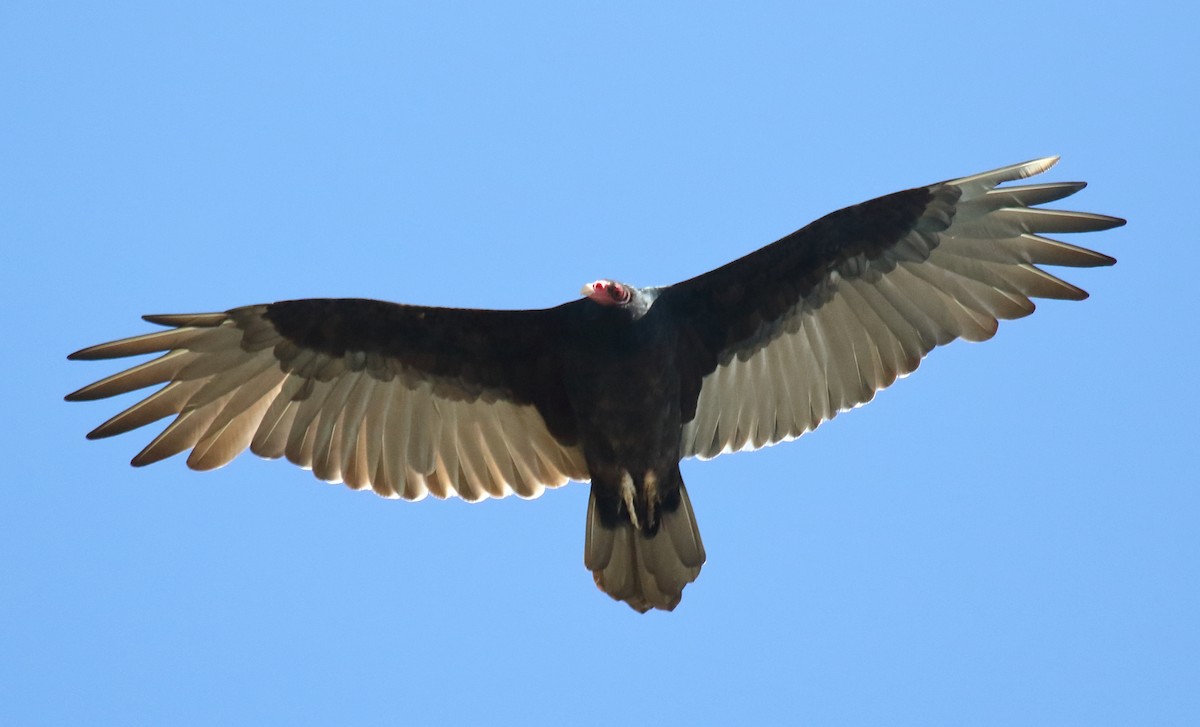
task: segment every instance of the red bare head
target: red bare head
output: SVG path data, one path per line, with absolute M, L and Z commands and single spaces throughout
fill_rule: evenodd
M 616 306 L 628 304 L 633 296 L 629 287 L 621 283 L 605 279 L 601 279 L 588 284 L 583 287 L 581 294 L 601 305 L 610 306 Z

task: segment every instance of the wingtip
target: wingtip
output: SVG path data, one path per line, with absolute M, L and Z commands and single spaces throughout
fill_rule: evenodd
M 1021 178 L 1028 178 L 1043 173 L 1056 165 L 1061 159 L 1061 155 L 1053 155 L 1032 160 L 1021 165 Z
M 106 397 L 95 394 L 95 384 L 89 384 L 64 396 L 64 401 L 69 402 L 76 402 L 93 401 Z
M 147 314 L 141 316 L 142 320 L 149 323 L 162 326 L 172 326 L 177 324 L 171 322 L 181 316 L 170 314 Z
M 152 458 L 144 456 L 144 452 L 134 456 L 130 461 L 130 465 L 136 468 L 140 468 L 146 466 L 155 462 L 160 461 L 161 458 Z
M 1052 167 L 1059 161 L 1060 157 L 1055 155 L 1035 159 L 990 170 L 952 180 L 949 182 L 960 187 L 969 188 L 975 186 L 979 187 L 974 193 L 982 193 L 995 188 L 1001 184 L 1035 176 L 1044 172 Z
M 105 356 L 99 355 L 99 351 L 103 348 L 105 344 L 91 346 L 80 349 L 71 353 L 67 356 L 67 360 L 74 361 L 99 360 L 105 358 Z
M 216 313 L 168 314 L 151 314 L 141 316 L 144 321 L 157 325 L 169 327 L 214 327 L 219 325 L 230 317 L 226 312 Z
M 1112 216 L 1093 213 L 1089 215 L 1096 224 L 1094 228 L 1085 231 L 1102 231 L 1122 227 L 1127 224 L 1127 220 L 1123 218 Z

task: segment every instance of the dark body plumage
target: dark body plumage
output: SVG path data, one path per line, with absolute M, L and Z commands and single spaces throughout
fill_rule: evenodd
M 957 337 L 981 341 L 994 334 L 998 320 L 1028 315 L 1035 297 L 1082 299 L 1084 292 L 1042 271 L 1035 264 L 1088 266 L 1112 264 L 1110 257 L 1042 237 L 1040 233 L 1097 231 L 1123 223 L 1112 217 L 1031 207 L 1068 196 L 1084 185 L 1061 183 L 996 188 L 997 184 L 1039 173 L 1054 163 L 1050 158 L 893 194 L 833 213 L 750 255 L 674 286 L 643 289 L 603 280 L 586 289 L 586 298 L 543 311 L 499 311 L 435 308 L 362 300 L 298 300 L 197 315 L 147 316 L 169 330 L 84 349 L 71 358 L 94 359 L 163 352 L 162 356 L 69 394 L 71 400 L 95 399 L 158 384 L 167 385 L 91 432 L 92 437 L 111 436 L 172 415 L 176 419 L 133 460 L 139 466 L 191 449 L 188 464 L 200 470 L 220 466 L 247 448 L 264 457 L 286 457 L 324 479 L 407 499 L 456 495 L 472 500 L 515 494 L 530 498 L 572 479 L 592 481 L 584 561 L 602 589 L 639 610 L 674 608 L 706 558 L 678 461 L 689 456 L 705 458 L 795 438 L 911 372 L 931 349 Z
M 601 520 L 611 526 L 627 516 L 619 487 L 623 471 L 630 472 L 639 496 L 634 498 L 641 529 L 649 536 L 657 532 L 656 504 L 640 496 L 645 472 L 654 472 L 661 483 L 674 485 L 675 493 L 667 498 L 677 507 L 679 490 L 672 473 L 678 470 L 681 401 L 679 379 L 675 374 L 677 332 L 659 309 L 637 318 L 628 309 L 587 305 L 573 307 L 570 311 L 583 319 L 564 328 L 570 332 L 562 345 L 566 390 L 572 409 L 577 412 L 579 438 L 591 478 Z

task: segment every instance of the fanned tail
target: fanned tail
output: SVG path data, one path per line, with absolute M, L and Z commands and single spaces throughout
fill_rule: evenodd
M 594 490 L 589 499 L 584 564 L 593 574 L 597 586 L 613 598 L 627 603 L 636 610 L 643 613 L 653 608 L 670 611 L 679 604 L 684 587 L 697 578 L 706 557 L 693 510 L 685 488 L 680 481 L 678 507 L 669 512 L 662 512 L 656 532 L 648 536 L 629 519 L 622 518 L 613 525 L 607 525 L 601 520 Z

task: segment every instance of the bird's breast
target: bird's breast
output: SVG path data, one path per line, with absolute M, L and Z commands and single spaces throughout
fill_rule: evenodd
M 601 459 L 627 467 L 648 467 L 669 460 L 677 463 L 680 438 L 680 388 L 674 343 L 668 332 L 633 330 L 609 336 L 603 341 L 592 340 L 572 349 L 567 387 L 577 419 L 583 447 L 591 459 Z

